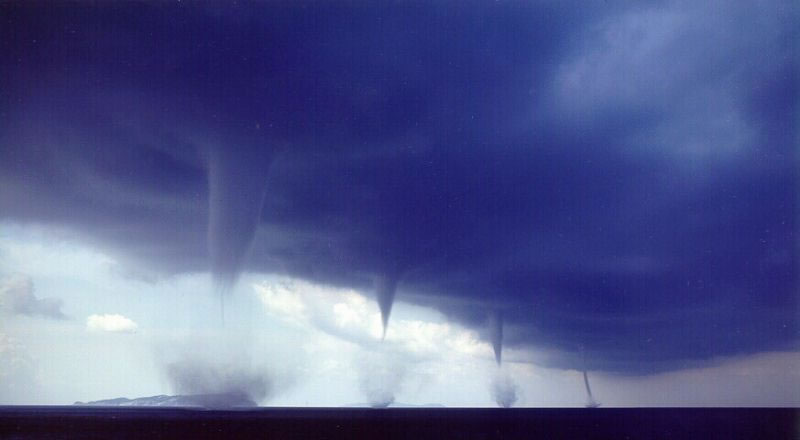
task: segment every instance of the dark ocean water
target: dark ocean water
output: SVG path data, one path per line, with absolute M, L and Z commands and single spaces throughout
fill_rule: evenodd
M 484 409 L 416 408 L 372 409 L 366 408 L 264 408 L 226 411 L 176 408 L 140 408 L 49 406 L 0 406 L 0 439 L 28 438 L 135 439 L 142 438 L 262 438 L 295 439 L 360 438 L 386 439 L 390 438 L 485 439 L 524 438 L 528 439 L 579 438 L 615 439 L 638 438 L 679 439 L 692 438 L 715 439 L 798 439 L 798 409 L 727 409 L 713 408 L 691 409 L 680 408 L 638 409 Z

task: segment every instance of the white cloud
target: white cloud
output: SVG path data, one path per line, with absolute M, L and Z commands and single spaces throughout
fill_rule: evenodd
M 293 286 L 287 283 L 271 283 L 253 284 L 254 291 L 255 289 L 267 311 L 274 315 L 296 323 L 307 321 L 305 304 L 302 300 L 293 290 Z
M 381 329 L 380 315 L 376 305 L 353 289 L 332 288 L 294 279 L 286 279 L 275 282 L 254 283 L 252 286 L 266 310 L 271 315 L 283 321 L 308 331 L 321 331 L 354 342 L 360 343 L 380 337 Z
M 106 314 L 102 315 L 92 314 L 87 319 L 87 329 L 90 331 L 99 331 L 125 333 L 130 333 L 134 332 L 138 329 L 138 325 L 130 319 L 118 314 Z

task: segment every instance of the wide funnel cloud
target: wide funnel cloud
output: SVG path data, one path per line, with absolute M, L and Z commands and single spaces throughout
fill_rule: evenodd
M 222 147 L 211 149 L 208 155 L 209 206 L 208 241 L 211 270 L 218 288 L 224 290 L 230 289 L 235 282 L 244 263 L 244 260 L 252 242 L 262 209 L 266 189 L 267 173 L 273 154 L 268 147 L 241 150 L 233 146 L 226 148 Z

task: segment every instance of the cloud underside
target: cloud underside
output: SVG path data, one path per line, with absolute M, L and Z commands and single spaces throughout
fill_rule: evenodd
M 790 8 L 672 2 L 625 9 L 614 6 L 532 5 L 513 2 L 458 14 L 441 7 L 358 8 L 351 11 L 332 5 L 301 10 L 285 5 L 260 5 L 270 11 L 193 9 L 176 29 L 172 7 L 155 5 L 132 12 L 124 6 L 55 8 L 42 19 L 36 6 L 6 6 L 12 24 L 0 30 L 0 40 L 21 42 L 0 56 L 12 85 L 0 104 L 11 111 L 0 123 L 0 214 L 5 221 L 55 224 L 71 229 L 80 239 L 98 244 L 141 273 L 167 274 L 211 269 L 221 284 L 230 286 L 242 270 L 282 274 L 331 285 L 369 290 L 381 280 L 397 279 L 397 298 L 435 307 L 464 325 L 480 328 L 491 313 L 503 313 L 503 346 L 530 345 L 558 350 L 552 364 L 581 369 L 583 346 L 589 368 L 628 372 L 662 371 L 717 356 L 793 347 L 797 336 L 796 160 L 792 126 L 798 96 Z

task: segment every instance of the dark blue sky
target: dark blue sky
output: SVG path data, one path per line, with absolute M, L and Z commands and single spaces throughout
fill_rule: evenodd
M 454 320 L 481 329 L 490 310 L 502 312 L 506 344 L 555 348 L 554 366 L 581 367 L 580 346 L 586 349 L 589 367 L 628 374 L 678 369 L 720 356 L 798 348 L 797 132 L 797 7 L 787 0 L 765 3 L 603 2 L 382 3 L 378 6 L 285 2 L 252 6 L 2 4 L 0 8 L 0 220 L 62 226 L 112 253 L 144 277 L 210 269 L 221 286 L 229 286 L 242 270 L 290 275 L 333 285 L 370 289 L 377 280 L 397 280 L 397 298 L 436 307 Z

